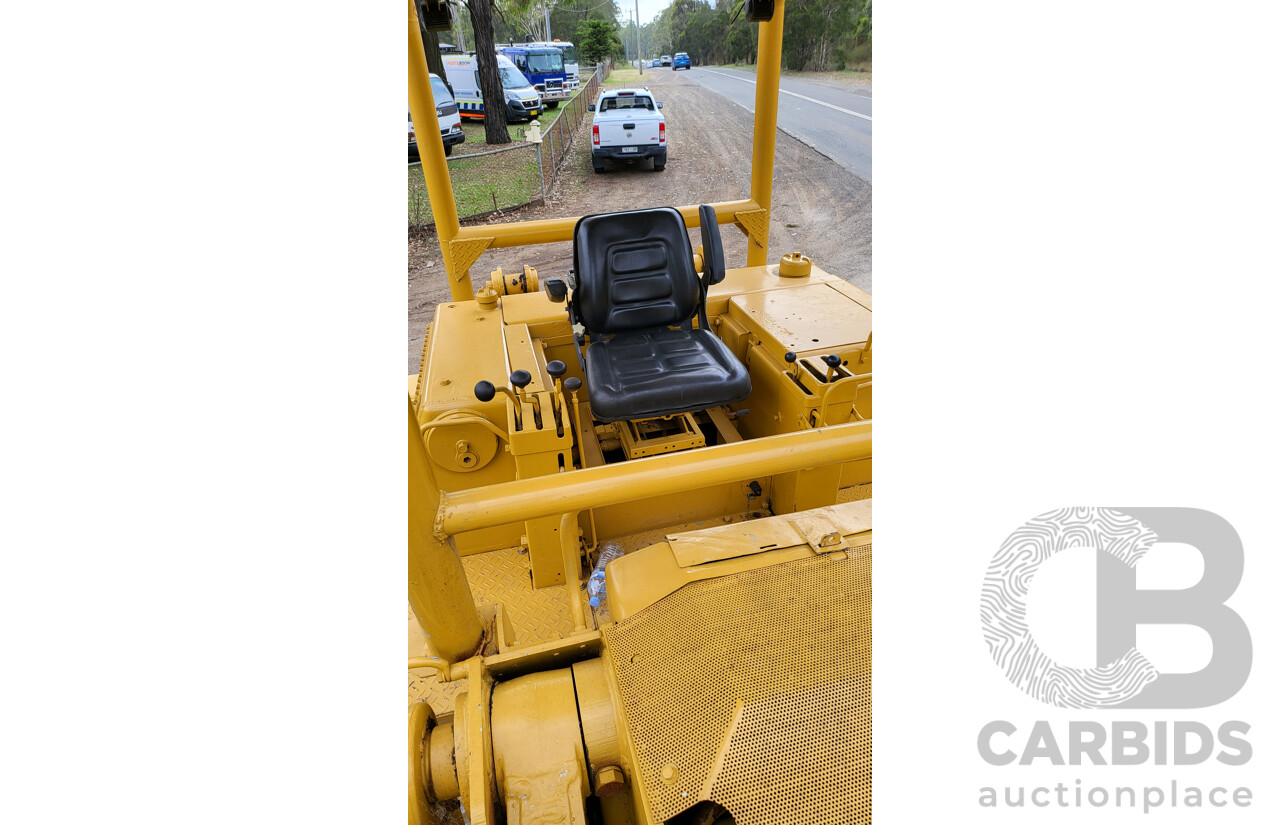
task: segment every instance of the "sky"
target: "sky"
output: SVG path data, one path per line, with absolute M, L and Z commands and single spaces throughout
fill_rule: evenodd
M 670 5 L 671 0 L 639 0 L 639 11 L 641 23 L 649 23 L 660 14 L 663 9 Z M 631 20 L 635 12 L 637 0 L 617 0 L 620 11 L 623 15 L 619 18 L 620 22 Z

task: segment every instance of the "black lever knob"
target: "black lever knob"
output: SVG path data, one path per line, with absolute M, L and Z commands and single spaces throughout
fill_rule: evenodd
M 531 382 L 532 378 L 531 374 L 525 370 L 517 370 L 510 374 L 510 381 L 512 385 L 518 388 L 524 388 Z
M 822 360 L 830 367 L 838 367 L 841 363 L 841 359 L 840 355 L 831 354 L 822 356 Z
M 488 381 L 482 380 L 475 385 L 474 393 L 476 398 L 482 402 L 490 402 L 495 396 L 496 391 L 494 385 Z
M 549 375 L 553 378 L 558 378 L 567 372 L 567 367 L 565 363 L 559 360 L 554 360 L 547 363 L 546 368 Z
M 787 363 L 793 363 L 797 360 L 797 356 L 795 352 L 791 351 L 786 351 L 784 358 Z
M 581 388 L 582 384 L 581 379 L 574 377 L 570 377 L 563 382 L 564 389 L 570 392 L 575 392 Z

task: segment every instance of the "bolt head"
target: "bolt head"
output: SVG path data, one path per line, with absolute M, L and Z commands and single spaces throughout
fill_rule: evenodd
M 600 769 L 596 774 L 594 790 L 597 796 L 603 798 L 617 793 L 622 790 L 626 782 L 625 776 L 620 768 L 616 766 L 607 766 Z

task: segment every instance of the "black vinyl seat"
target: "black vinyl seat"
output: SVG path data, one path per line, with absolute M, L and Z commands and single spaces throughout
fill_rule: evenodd
M 704 205 L 699 208 L 705 262 L 703 278 L 697 276 L 683 218 L 676 209 L 667 207 L 582 217 L 574 229 L 574 266 L 577 282 L 570 308 L 572 319 L 583 326 L 589 342 L 584 355 L 584 368 L 594 416 L 603 421 L 635 420 L 702 410 L 745 400 L 752 390 L 747 369 L 708 327 L 705 308 L 708 287 L 724 279 L 724 259 L 714 208 Z M 693 318 L 699 318 L 699 328 L 693 328 Z

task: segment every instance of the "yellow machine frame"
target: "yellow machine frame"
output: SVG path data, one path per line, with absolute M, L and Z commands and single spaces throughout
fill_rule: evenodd
M 453 302 L 440 307 L 426 341 L 421 373 L 410 377 L 408 416 L 408 594 L 413 616 L 409 668 L 434 672 L 435 684 L 458 687 L 450 713 L 423 701 L 410 705 L 408 750 L 409 822 L 440 822 L 434 802 L 458 798 L 469 823 L 586 823 L 592 817 L 613 825 L 656 825 L 698 800 L 731 798 L 735 790 L 718 786 L 736 729 L 753 724 L 740 698 L 719 747 L 705 781 L 691 764 L 657 763 L 644 752 L 647 721 L 624 677 L 647 652 L 640 622 L 672 600 L 666 598 L 696 583 L 768 594 L 772 569 L 830 581 L 832 571 L 856 564 L 866 588 L 865 603 L 815 605 L 814 627 L 857 625 L 858 678 L 869 682 L 869 624 L 870 501 L 871 453 L 871 298 L 794 253 L 767 265 L 785 0 L 776 0 L 772 20 L 760 23 L 750 198 L 713 204 L 717 223 L 735 225 L 748 237 L 747 262 L 707 296 L 707 316 L 716 333 L 751 372 L 754 409 L 716 409 L 681 421 L 679 434 L 644 443 L 640 426 L 617 426 L 626 460 L 604 461 L 609 445 L 591 426 L 590 404 L 567 380 L 580 376 L 564 311 L 539 294 L 537 272 L 494 277 L 474 294 L 470 269 L 487 249 L 571 241 L 577 218 L 460 227 L 442 143 L 420 140 L 419 151 Z M 463 560 L 513 546 L 527 561 L 529 589 L 565 593 L 569 614 L 563 631 L 543 639 L 517 639 L 510 606 L 495 598 L 477 603 L 477 582 Z M 605 623 L 583 604 L 583 544 L 594 550 L 608 538 L 707 519 L 716 527 L 659 535 L 608 569 L 608 586 L 616 624 Z M 408 0 L 409 107 L 414 124 L 435 124 L 435 108 L 414 1 Z M 786 690 L 823 690 L 826 670 L 805 663 L 802 641 L 788 635 L 778 659 L 798 681 Z M 458 375 L 498 375 L 518 368 L 530 374 L 527 386 L 499 387 L 491 401 L 478 401 Z M 771 321 L 804 310 L 812 317 L 802 336 Z M 869 784 L 852 790 L 848 810 L 869 811 Z M 698 205 L 676 207 L 688 228 L 700 226 Z M 756 518 L 763 499 L 775 516 L 736 525 L 734 513 Z M 837 502 L 836 490 L 863 489 L 852 501 Z M 547 371 L 555 359 L 570 365 L 564 378 Z M 698 666 L 677 658 L 667 665 L 674 673 Z M 862 744 L 843 756 L 862 765 Z M 472 346 L 463 336 L 498 344 Z

